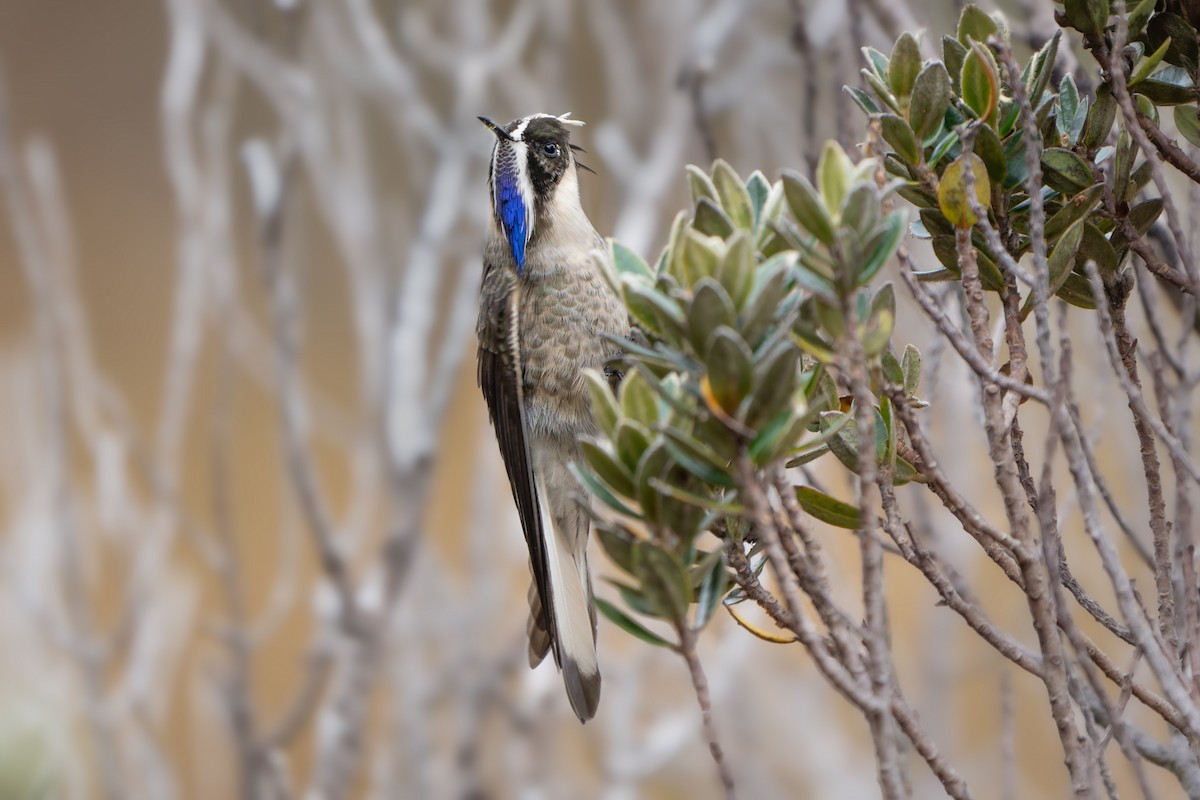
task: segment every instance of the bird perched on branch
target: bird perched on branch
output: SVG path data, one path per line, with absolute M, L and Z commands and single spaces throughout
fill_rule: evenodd
M 579 720 L 587 722 L 597 711 L 601 681 L 595 647 L 596 619 L 586 552 L 590 522 L 567 464 L 579 459 L 578 436 L 596 433 L 583 373 L 586 368 L 602 369 L 617 351 L 605 334 L 626 336 L 630 326 L 623 306 L 588 254 L 603 243 L 579 204 L 577 147 L 569 142 L 569 127 L 583 124 L 564 115 L 534 114 L 501 126 L 484 117 L 479 118 L 496 136 L 489 176 L 493 216 L 486 245 L 478 327 L 478 380 L 487 403 L 529 550 L 533 581 L 530 592 L 529 659 L 534 667 L 552 650 L 562 674 L 570 702 Z

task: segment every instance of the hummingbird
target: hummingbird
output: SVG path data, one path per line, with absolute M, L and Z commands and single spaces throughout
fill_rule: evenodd
M 583 123 L 568 116 L 538 113 L 501 126 L 483 116 L 478 119 L 495 135 L 489 174 L 492 215 L 485 247 L 478 325 L 478 382 L 485 398 L 528 548 L 533 579 L 530 590 L 529 663 L 535 668 L 551 650 L 561 672 L 571 706 L 582 723 L 595 716 L 602 684 L 596 652 L 596 617 L 586 551 L 591 521 L 568 465 L 580 459 L 578 437 L 597 434 L 584 377 L 585 368 L 606 370 L 611 384 L 616 376 L 607 368 L 618 350 L 606 334 L 627 337 L 630 326 L 625 308 L 589 254 L 604 243 L 583 210 L 579 197 L 577 146 L 570 142 L 569 129 Z

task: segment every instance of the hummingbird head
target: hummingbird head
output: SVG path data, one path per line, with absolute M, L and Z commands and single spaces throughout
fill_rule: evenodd
M 569 113 L 558 116 L 540 113 L 518 119 L 502 127 L 486 117 L 478 119 L 496 135 L 489 174 L 493 215 L 510 248 L 519 274 L 524 268 L 527 244 L 539 228 L 551 224 L 556 210 L 565 203 L 564 212 L 575 212 L 579 206 L 575 168 L 579 166 L 572 151 L 580 149 L 570 143 L 568 126 L 580 126 L 584 122 L 569 118 Z

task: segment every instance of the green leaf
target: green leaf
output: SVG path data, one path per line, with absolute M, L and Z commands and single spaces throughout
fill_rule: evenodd
M 729 577 L 725 567 L 723 552 L 717 550 L 705 556 L 698 566 L 696 578 L 697 589 L 696 596 L 697 607 L 693 627 L 698 630 L 703 628 L 711 618 L 726 592 Z
M 710 336 L 715 329 L 720 326 L 734 327 L 736 314 L 733 302 L 722 285 L 712 278 L 706 278 L 700 280 L 695 286 L 693 299 L 688 312 L 688 329 L 689 339 L 697 353 L 704 353 Z
M 873 47 L 862 47 L 861 51 L 870 70 L 875 76 L 881 79 L 886 78 L 889 65 L 887 56 Z
M 923 142 L 938 130 L 953 97 L 953 91 L 950 76 L 945 65 L 936 60 L 926 65 L 917 76 L 914 86 L 909 108 L 908 120 L 917 138 Z
M 1175 4 L 1175 10 L 1182 11 L 1189 16 L 1187 20 L 1178 13 L 1167 11 L 1154 14 L 1148 22 L 1146 34 L 1147 45 L 1152 48 L 1157 48 L 1163 42 L 1170 38 L 1171 43 L 1165 56 L 1166 62 L 1182 69 L 1191 74 L 1196 72 L 1199 53 L 1195 25 L 1197 21 L 1195 11 L 1185 10 L 1189 4 Z M 1169 10 L 1173 4 L 1167 3 L 1166 6 Z
M 717 278 L 737 308 L 744 308 L 752 289 L 756 273 L 755 253 L 751 236 L 747 233 L 739 231 L 728 240 L 726 251 L 717 268 Z
M 619 407 L 607 380 L 597 370 L 588 369 L 583 372 L 588 391 L 592 416 L 600 430 L 607 436 L 611 436 L 616 427 L 621 415 Z
M 968 48 L 970 44 L 970 39 L 980 42 L 986 42 L 989 36 L 998 32 L 999 28 L 994 19 L 979 7 L 969 3 L 962 9 L 957 29 L 957 40 Z
M 662 431 L 666 438 L 665 449 L 669 456 L 684 470 L 710 485 L 732 488 L 735 484 L 728 471 L 729 467 L 728 462 L 722 460 L 718 454 L 699 440 L 669 426 Z M 647 481 L 652 476 L 647 475 Z
M 753 355 L 747 344 L 733 328 L 721 325 L 715 329 L 708 342 L 705 362 L 709 386 L 714 400 L 727 415 L 733 416 L 751 388 Z
M 872 239 L 868 243 L 869 252 L 863 261 L 861 271 L 857 280 L 860 285 L 865 284 L 873 278 L 884 264 L 894 255 L 903 237 L 906 214 L 902 211 L 893 211 L 885 220 L 883 225 Z
M 1069 136 L 1070 127 L 1079 109 L 1080 101 L 1079 92 L 1072 75 L 1068 73 L 1063 78 L 1060 84 L 1055 118 L 1057 131 L 1060 138 Z
M 627 573 L 632 573 L 633 554 L 633 546 L 636 539 L 627 533 L 610 529 L 604 526 L 595 526 L 595 532 L 605 552 L 614 563 Z
M 754 217 L 749 194 L 743 181 L 728 163 L 718 158 L 713 167 L 713 180 L 722 206 L 736 227 L 752 231 L 754 224 Z
M 873 89 L 880 101 L 882 101 L 887 108 L 897 113 L 901 113 L 900 105 L 898 101 L 891 92 L 884 80 L 868 69 L 863 69 L 859 72 L 868 85 Z
M 879 220 L 881 209 L 881 203 L 874 183 L 859 182 L 853 185 L 845 198 L 840 211 L 840 226 L 844 229 L 849 229 L 858 237 L 864 236 L 874 229 Z
M 625 280 L 622 287 L 625 305 L 636 322 L 648 332 L 669 340 L 681 340 L 686 322 L 682 311 L 675 302 L 652 288 L 636 282 Z
M 922 60 L 919 45 L 916 40 L 911 34 L 906 32 L 899 37 L 893 47 L 887 70 L 887 79 L 892 90 L 897 97 L 902 99 L 910 96 L 917 76 L 922 66 Z
M 866 115 L 874 115 L 882 112 L 883 110 L 867 93 L 856 87 L 847 86 L 843 86 L 843 89 L 860 108 Z
M 795 252 L 777 254 L 759 268 L 759 278 L 746 301 L 743 311 L 738 320 L 738 328 L 744 340 L 755 349 L 775 318 L 784 295 L 786 280 L 795 258 Z
M 677 650 L 677 646 L 660 636 L 650 631 L 605 599 L 597 597 L 594 601 L 598 610 L 603 616 L 623 630 L 637 638 L 652 645 Z
M 1071 272 L 1062 286 L 1057 293 L 1057 296 L 1069 304 L 1083 309 L 1092 310 L 1096 308 L 1095 298 L 1089 281 L 1086 277 L 1076 272 Z
M 1086 191 L 1069 198 L 1065 198 L 1061 209 L 1052 215 L 1045 224 L 1044 233 L 1047 241 L 1053 240 L 1074 223 L 1092 214 L 1103 199 L 1103 192 L 1105 188 L 1103 184 L 1097 184 Z
M 1137 88 L 1139 93 L 1145 96 L 1157 106 L 1171 106 L 1195 102 L 1196 92 L 1190 73 L 1182 67 L 1168 67 L 1160 70 L 1141 82 Z
M 989 50 L 977 41 L 972 43 L 962 68 L 960 82 L 963 101 L 984 122 L 990 122 L 995 113 L 1000 93 L 1000 83 L 996 64 Z
M 901 360 L 901 368 L 903 375 L 903 388 L 906 396 L 911 397 L 915 396 L 920 383 L 921 373 L 921 353 L 913 344 L 907 344 Z
M 992 182 L 996 184 L 1001 184 L 1007 175 L 1008 168 L 1006 155 L 1000 137 L 990 125 L 978 126 L 972 151 L 982 159 L 987 169 L 988 175 Z
M 1111 275 L 1119 267 L 1119 259 L 1115 250 L 1112 245 L 1099 228 L 1089 221 L 1085 221 L 1084 234 L 1077 256 L 1076 264 L 1082 274 L 1084 264 L 1089 260 L 1094 261 L 1101 276 Z
M 1149 77 L 1163 60 L 1167 53 L 1172 41 L 1169 35 L 1157 49 L 1149 56 L 1140 61 L 1130 77 L 1128 83 L 1130 90 L 1136 90 L 1137 84 Z
M 858 469 L 858 458 L 857 425 L 852 413 L 844 414 L 838 412 L 838 416 L 850 418 L 840 426 L 836 435 L 828 439 L 830 449 L 842 464 L 855 473 Z M 888 432 L 877 410 L 875 410 L 875 448 L 877 460 L 885 454 L 888 441 Z M 832 413 L 821 414 L 821 426 L 832 425 L 839 421 Z
M 885 114 L 880 116 L 881 130 L 884 139 L 904 161 L 910 164 L 919 164 L 921 157 L 921 148 L 912 129 L 905 120 L 895 114 Z
M 633 477 L 630 471 L 618 460 L 614 454 L 597 441 L 585 438 L 578 441 L 581 453 L 588 468 L 601 480 L 617 492 L 628 497 L 634 495 Z
M 1097 34 L 1104 31 L 1110 12 L 1109 0 L 1064 0 L 1064 8 L 1067 19 L 1074 28 L 1082 33 L 1089 34 Z
M 706 197 L 702 197 L 697 204 L 693 220 L 693 227 L 701 233 L 722 238 L 728 237 L 735 229 L 733 223 L 720 207 L 712 200 Z
M 948 166 L 942 176 L 939 186 L 938 197 L 939 207 L 943 215 L 955 226 L 968 228 L 974 225 L 977 218 L 968 199 L 965 173 L 969 166 L 974 178 L 974 195 L 979 204 L 986 209 L 990 204 L 990 183 L 985 164 L 982 159 L 972 153 L 958 158 Z
M 636 469 L 642 456 L 650 444 L 650 434 L 646 427 L 639 423 L 631 420 L 623 420 L 618 425 L 612 439 L 618 460 L 628 468 L 631 476 Z
M 861 527 L 861 513 L 858 508 L 850 504 L 840 501 L 808 486 L 796 486 L 795 491 L 796 497 L 802 508 L 811 516 L 820 521 L 837 527 L 854 530 Z
M 1041 163 L 1046 184 L 1057 191 L 1070 195 L 1076 194 L 1092 187 L 1095 182 L 1092 172 L 1087 162 L 1071 150 L 1060 148 L 1048 148 L 1041 154 Z
M 1084 235 L 1086 222 L 1081 219 L 1069 227 L 1054 244 L 1047 258 L 1047 266 L 1049 293 L 1051 297 L 1062 286 L 1071 270 Z M 1020 312 L 1020 319 L 1024 320 L 1034 307 L 1034 294 L 1031 290 Z
M 1061 30 L 1056 30 L 1054 34 L 1038 52 L 1031 61 L 1027 69 L 1026 80 L 1027 96 L 1032 106 L 1036 108 L 1040 105 L 1042 97 L 1049 85 L 1053 73 L 1060 39 L 1062 34 Z M 1019 109 L 1013 104 L 1011 121 L 1007 120 L 1001 131 L 1002 135 L 1007 135 L 1016 119 Z
M 1127 4 L 1127 18 L 1128 36 L 1130 40 L 1138 38 L 1143 32 L 1156 4 L 1156 0 L 1138 0 L 1138 2 Z
M 723 246 L 720 241 L 708 236 L 693 228 L 688 228 L 681 239 L 682 257 L 680 262 L 682 282 L 685 286 L 694 288 L 702 278 L 715 276 L 720 256 L 719 249 Z
M 869 316 L 863 332 L 863 347 L 868 357 L 873 357 L 879 354 L 889 345 L 895 319 L 895 298 L 893 286 L 889 281 L 878 291 L 872 301 Z
M 1162 198 L 1152 198 L 1133 207 L 1127 214 L 1127 220 L 1133 227 L 1138 235 L 1145 235 L 1160 215 L 1164 206 Z
M 791 170 L 782 172 L 782 180 L 786 199 L 793 215 L 801 227 L 823 244 L 830 245 L 834 242 L 834 232 L 832 219 L 823 201 L 807 178 Z
M 953 77 L 953 87 L 956 92 L 959 88 L 957 82 L 961 73 L 961 69 L 967 53 L 967 48 L 954 37 L 949 35 L 942 35 L 942 46 L 943 62 L 949 75 Z
M 660 615 L 669 620 L 680 622 L 684 619 L 691 600 L 691 585 L 689 577 L 676 557 L 671 553 L 649 542 L 639 542 L 634 545 L 633 556 L 634 575 L 639 580 L 643 594 Z
M 641 507 L 643 517 L 652 524 L 658 524 L 659 518 L 660 494 L 649 484 L 650 477 L 666 474 L 672 469 L 672 455 L 664 438 L 656 438 L 644 454 L 634 476 L 636 492 L 633 496 Z
M 745 186 L 750 198 L 755 228 L 759 225 L 762 217 L 762 212 L 765 206 L 771 190 L 771 185 L 761 171 L 756 170 L 747 180 Z
M 618 392 L 619 404 L 624 417 L 634 420 L 650 428 L 657 424 L 659 416 L 658 405 L 654 390 L 650 385 L 650 379 L 640 370 L 635 370 L 624 376 Z
M 591 495 L 620 513 L 633 518 L 639 518 L 639 514 L 621 499 L 604 483 L 599 480 L 590 470 L 584 468 L 573 462 L 568 464 L 568 468 L 579 484 L 585 488 Z
M 701 199 L 707 198 L 715 203 L 719 204 L 719 198 L 714 184 L 707 174 L 697 166 L 689 164 L 685 167 L 687 175 L 692 204 L 697 205 Z
M 800 362 L 800 354 L 796 345 L 789 340 L 783 340 L 764 356 L 754 370 L 753 397 L 746 411 L 746 421 L 751 427 L 758 428 L 787 408 L 793 395 L 797 389 L 797 372 Z
M 1080 145 L 1091 150 L 1100 147 L 1106 140 L 1115 120 L 1118 104 L 1112 93 L 1108 84 L 1101 84 L 1096 93 L 1096 98 L 1089 111 L 1079 139 Z
M 618 275 L 627 274 L 647 278 L 653 280 L 654 276 L 653 272 L 640 255 L 615 240 L 610 240 L 613 262 Z
M 828 139 L 825 144 L 818 162 L 817 171 L 821 197 L 826 208 L 830 210 L 840 209 L 849 189 L 854 166 L 845 152 L 837 142 Z
M 1200 147 L 1200 109 L 1192 105 L 1179 105 L 1174 108 L 1174 120 L 1179 133 L 1188 141 L 1195 146 Z

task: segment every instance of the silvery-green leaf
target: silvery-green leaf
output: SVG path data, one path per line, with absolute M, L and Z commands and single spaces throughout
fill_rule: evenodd
M 729 164 L 719 158 L 714 164 L 712 178 L 723 208 L 736 227 L 746 230 L 753 230 L 754 218 L 750 197 L 745 184 Z
M 730 327 L 717 327 L 709 339 L 705 361 L 707 375 L 713 398 L 722 410 L 730 416 L 734 415 L 742 401 L 750 390 L 752 381 L 752 352 L 737 332 Z
M 973 4 L 966 4 L 961 12 L 957 29 L 957 40 L 966 47 L 970 46 L 969 40 L 974 40 L 978 42 L 986 42 L 989 36 L 999 31 L 996 21 L 981 8 Z
M 735 229 L 733 223 L 720 207 L 711 199 L 704 197 L 697 203 L 692 225 L 696 230 L 706 235 L 724 238 L 732 234 Z
M 606 484 L 617 492 L 626 496 L 632 496 L 634 492 L 633 477 L 629 470 L 616 458 L 615 454 L 596 441 L 589 439 L 581 439 L 578 444 L 583 459 L 589 469 Z
M 793 215 L 802 228 L 823 244 L 830 245 L 834 242 L 833 221 L 823 201 L 807 178 L 793 171 L 783 171 L 782 178 L 785 195 Z
M 894 114 L 885 114 L 880 116 L 881 130 L 883 138 L 896 152 L 903 159 L 910 164 L 918 164 L 921 159 L 921 148 L 913 131 L 907 121 Z
M 1081 192 L 1093 186 L 1095 180 L 1088 163 L 1073 151 L 1060 148 L 1048 148 L 1042 152 L 1041 163 L 1046 184 L 1057 191 L 1070 195 Z
M 908 120 L 917 138 L 923 142 L 939 129 L 951 101 L 953 92 L 950 77 L 945 66 L 941 62 L 933 61 L 926 65 L 917 76 L 910 104 Z
M 627 419 L 621 421 L 616 428 L 613 438 L 615 453 L 618 459 L 629 470 L 631 477 L 645 451 L 649 447 L 651 439 L 649 431 L 642 424 L 632 420 Z
M 900 36 L 894 44 L 887 68 L 887 78 L 891 89 L 898 98 L 906 98 L 911 95 L 914 83 L 922 65 L 922 60 L 919 46 L 912 34 L 906 32 Z
M 739 231 L 728 240 L 728 247 L 718 266 L 716 276 L 737 308 L 743 308 L 754 282 L 756 269 L 754 248 L 749 234 Z
M 837 527 L 853 530 L 861 527 L 861 513 L 858 508 L 850 504 L 837 500 L 811 487 L 805 486 L 796 486 L 795 491 L 796 497 L 801 506 L 809 515 L 818 520 Z
M 1064 9 L 1067 19 L 1076 30 L 1086 34 L 1097 34 L 1104 31 L 1110 12 L 1109 0 L 1064 0 Z
M 669 649 L 675 649 L 675 645 L 662 637 L 650 631 L 605 599 L 597 597 L 593 600 L 601 614 L 618 627 L 640 640 L 652 645 Z
M 638 542 L 634 547 L 633 568 L 643 593 L 660 616 L 673 621 L 683 621 L 691 601 L 691 588 L 689 578 L 676 557 L 671 553 L 650 542 Z
M 689 164 L 685 168 L 687 174 L 692 206 L 696 205 L 701 199 L 706 198 L 719 204 L 719 200 L 716 188 L 709 176 L 697 166 Z
M 901 362 L 901 367 L 903 374 L 903 386 L 906 396 L 913 397 L 919 387 L 921 375 L 921 355 L 919 350 L 911 344 L 907 344 Z
M 589 393 L 591 413 L 599 428 L 605 435 L 611 436 L 621 416 L 621 412 L 607 380 L 597 370 L 589 369 L 584 371 L 584 377 Z
M 694 295 L 688 313 L 688 329 L 689 339 L 697 353 L 703 353 L 712 332 L 719 326 L 727 326 L 731 327 L 735 324 L 736 312 L 732 301 L 722 285 L 712 278 L 704 278 L 694 287 Z
M 640 255 L 614 239 L 610 239 L 613 263 L 618 275 L 628 274 L 653 280 L 654 276 L 653 272 Z
M 964 102 L 975 114 L 977 118 L 986 122 L 990 122 L 995 113 L 1000 93 L 1000 81 L 997 67 L 994 58 L 986 47 L 978 42 L 973 42 L 964 61 L 960 78 L 961 95 Z
M 1096 97 L 1089 111 L 1078 141 L 1081 146 L 1091 149 L 1099 148 L 1106 140 L 1115 120 L 1118 107 L 1117 101 L 1112 95 L 1110 87 L 1106 83 L 1097 88 Z
M 652 428 L 657 424 L 659 417 L 656 396 L 649 383 L 650 379 L 640 370 L 633 370 L 623 378 L 618 393 L 619 406 L 624 417 L 636 421 L 648 428 Z
M 761 171 L 756 170 L 746 181 L 745 187 L 749 195 L 755 228 L 759 225 L 762 212 L 770 192 L 771 185 Z
M 1174 120 L 1179 133 L 1188 141 L 1195 146 L 1200 147 L 1200 110 L 1194 105 L 1177 105 L 1174 110 Z
M 849 189 L 854 166 L 845 152 L 837 142 L 828 139 L 824 146 L 816 168 L 821 198 L 825 207 L 831 211 L 840 210 Z

